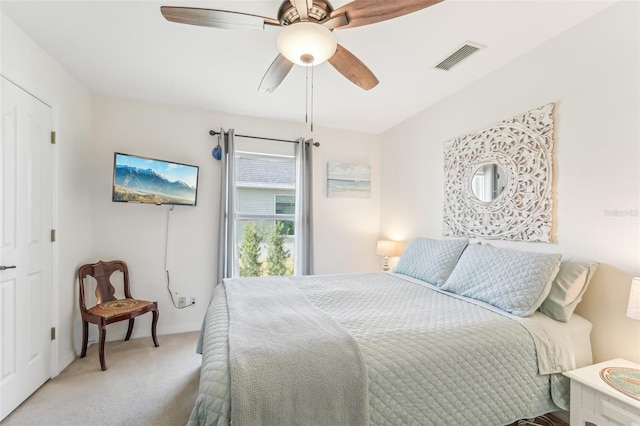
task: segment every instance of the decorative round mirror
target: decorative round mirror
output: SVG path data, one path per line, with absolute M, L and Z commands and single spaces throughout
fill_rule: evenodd
M 498 164 L 494 163 L 484 164 L 477 169 L 472 176 L 470 184 L 472 193 L 478 200 L 489 203 L 497 199 L 506 187 L 508 182 L 507 175 L 502 167 Z
M 443 235 L 448 236 L 525 241 L 552 242 L 552 212 L 553 120 L 552 114 L 554 105 L 550 103 L 522 114 L 480 131 L 470 133 L 444 142 L 444 182 Z

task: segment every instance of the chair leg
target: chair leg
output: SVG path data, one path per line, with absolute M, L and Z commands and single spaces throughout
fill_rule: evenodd
M 103 324 L 99 326 L 99 355 L 101 367 L 102 371 L 106 371 L 107 369 L 105 358 L 105 348 L 106 330 L 106 326 Z
M 133 330 L 134 324 L 134 319 L 136 318 L 131 318 L 129 321 L 128 328 L 126 336 L 124 340 L 127 341 L 130 339 Z
M 152 337 L 155 347 L 158 347 L 159 345 L 157 338 L 156 331 L 157 321 L 158 323 L 159 312 L 156 307 L 156 310 L 152 311 L 153 317 L 152 324 L 152 328 L 151 333 L 152 331 Z
M 86 356 L 88 341 L 88 322 L 83 320 L 82 323 L 83 328 L 82 347 L 81 351 L 80 358 L 84 358 Z

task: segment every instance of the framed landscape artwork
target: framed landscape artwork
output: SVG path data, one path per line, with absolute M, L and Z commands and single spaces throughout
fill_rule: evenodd
M 327 165 L 327 196 L 330 198 L 357 198 L 366 199 L 371 197 L 371 170 L 369 164 L 330 162 Z

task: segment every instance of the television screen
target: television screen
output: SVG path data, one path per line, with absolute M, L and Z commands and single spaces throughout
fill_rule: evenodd
M 190 165 L 125 154 L 115 152 L 114 157 L 114 165 L 112 201 L 117 202 L 143 203 L 160 205 L 164 204 L 175 205 L 187 205 L 192 206 L 196 205 L 199 166 Z

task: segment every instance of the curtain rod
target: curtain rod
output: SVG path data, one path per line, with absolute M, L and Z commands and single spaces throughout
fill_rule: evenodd
M 262 137 L 254 136 L 243 135 L 239 134 L 235 134 L 235 136 L 240 137 L 255 139 L 259 139 L 273 141 L 291 143 L 299 143 L 298 141 L 294 140 L 290 140 L 278 139 Z M 211 130 L 210 129 L 209 134 L 212 136 L 219 135 L 222 133 Z M 313 146 L 319 147 L 321 143 L 317 142 L 313 142 Z

